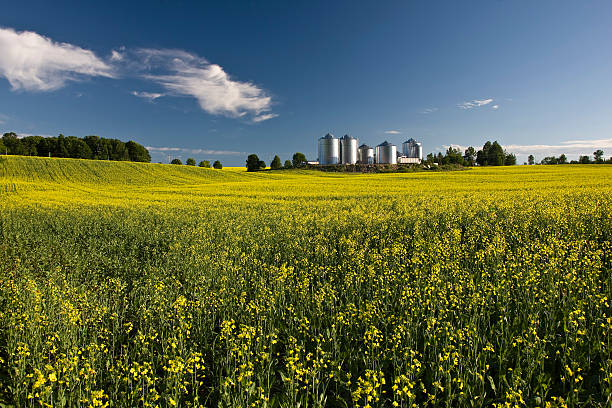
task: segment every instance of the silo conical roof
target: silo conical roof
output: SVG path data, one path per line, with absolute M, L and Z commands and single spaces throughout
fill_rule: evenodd
M 389 141 L 384 141 L 384 142 L 378 145 L 379 146 L 393 146 L 393 144 L 388 142 Z

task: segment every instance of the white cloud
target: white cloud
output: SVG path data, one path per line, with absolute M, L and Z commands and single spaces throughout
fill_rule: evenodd
M 162 93 L 154 93 L 142 91 L 132 91 L 131 94 L 140 98 L 146 99 L 152 102 L 156 99 L 161 97 L 165 95 Z
M 466 110 L 472 109 L 478 107 L 484 106 L 493 102 L 493 99 L 489 98 L 490 99 L 478 100 L 473 100 L 468 102 L 464 102 L 457 105 L 460 108 Z
M 122 61 L 124 58 L 123 50 L 124 52 L 125 48 L 123 47 L 121 47 L 120 51 L 114 50 L 112 50 L 111 55 L 111 61 Z
M 260 122 L 280 116 L 278 114 L 270 113 L 267 114 L 262 114 L 257 116 L 252 119 L 254 123 L 255 122 Z
M 0 28 L 0 75 L 8 80 L 13 90 L 40 91 L 49 91 L 58 89 L 64 86 L 67 81 L 76 81 L 86 77 L 99 76 L 111 78 L 117 77 L 112 67 L 96 56 L 93 52 L 68 43 L 59 43 L 31 31 L 17 32 L 9 28 Z
M 141 49 L 136 52 L 141 61 L 140 66 L 146 70 L 142 77 L 151 80 L 165 87 L 171 94 L 195 97 L 204 111 L 214 115 L 224 115 L 230 117 L 238 117 L 251 116 L 256 123 L 279 116 L 270 112 L 272 103 L 272 99 L 263 89 L 252 83 L 233 80 L 220 65 L 210 63 L 205 59 L 194 54 L 180 50 Z
M 438 108 L 436 107 L 432 107 L 434 108 L 427 108 L 420 112 L 423 114 L 429 114 L 438 111 Z
M 457 144 L 451 144 L 447 145 L 443 145 L 437 148 L 437 151 L 441 151 L 445 152 L 448 148 L 453 147 L 451 148 L 457 149 L 462 152 L 464 152 L 467 148 L 469 146 L 465 146 Z M 475 150 L 478 151 L 480 147 L 475 147 Z
M 176 147 L 152 147 L 148 146 L 146 147 L 150 152 L 171 153 L 169 152 L 176 153 L 197 154 L 220 155 L 243 155 L 247 153 L 243 152 L 226 150 L 200 149 L 195 149 Z
M 387 130 L 389 131 L 384 131 L 385 134 L 393 134 L 391 135 L 401 134 L 401 132 L 397 130 Z
M 497 110 L 499 107 L 499 105 L 493 105 L 492 108 L 493 110 Z
M 543 144 L 523 145 L 513 144 L 504 146 L 508 151 L 527 154 L 544 153 L 548 155 L 559 153 L 582 155 L 592 155 L 593 151 L 597 149 L 608 150 L 608 153 L 612 153 L 612 138 L 608 139 L 575 140 L 561 142 L 560 144 L 554 145 Z
M 259 86 L 251 82 L 234 80 L 220 65 L 209 63 L 206 59 L 182 50 L 152 49 L 126 50 L 125 46 L 111 50 L 110 56 L 104 60 L 96 56 L 94 52 L 68 43 L 60 43 L 31 31 L 18 32 L 9 28 L 0 28 L 0 75 L 8 80 L 13 90 L 40 91 L 50 91 L 59 89 L 69 81 L 77 81 L 85 78 L 98 76 L 117 79 L 119 69 L 125 75 L 156 82 L 167 90 L 166 94 L 132 91 L 133 95 L 152 101 L 162 96 L 190 96 L 196 98 L 203 110 L 213 115 L 222 115 L 235 118 L 246 117 L 255 122 L 261 122 L 279 116 L 271 112 L 272 98 Z

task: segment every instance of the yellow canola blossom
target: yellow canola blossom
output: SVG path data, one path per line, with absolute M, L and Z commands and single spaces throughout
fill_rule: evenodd
M 241 169 L 212 170 L 188 166 L 2 156 L 0 168 L 0 406 L 184 407 L 542 407 L 609 406 L 612 389 L 612 255 L 612 165 L 528 166 L 394 174 L 347 174 L 294 170 L 249 173 Z

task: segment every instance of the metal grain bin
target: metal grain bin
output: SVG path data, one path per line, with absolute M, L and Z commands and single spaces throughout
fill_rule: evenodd
M 331 165 L 340 163 L 340 143 L 339 139 L 334 137 L 332 134 L 328 133 L 326 136 L 322 137 L 318 140 L 318 145 L 319 165 Z
M 374 162 L 374 149 L 365 144 L 363 144 L 359 147 L 358 152 L 358 162 L 362 164 L 373 164 Z
M 357 161 L 358 148 L 357 147 L 357 139 L 346 134 L 340 140 L 340 155 L 342 164 L 355 164 Z
M 416 141 L 412 138 L 402 144 L 402 151 L 403 155 L 409 158 L 414 158 L 422 160 L 422 144 Z
M 376 164 L 397 164 L 397 146 L 386 141 L 376 146 Z

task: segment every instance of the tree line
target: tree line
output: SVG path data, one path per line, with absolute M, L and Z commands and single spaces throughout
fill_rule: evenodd
M 603 156 L 604 156 L 603 150 L 599 149 L 593 152 L 593 161 L 589 156 L 585 155 L 580 155 L 578 160 L 567 161 L 568 160 L 565 154 L 561 154 L 559 157 L 551 156 L 544 157 L 539 163 L 543 165 L 564 164 L 612 164 L 612 157 L 606 160 Z M 535 159 L 533 155 L 529 155 L 527 164 L 531 165 L 535 165 Z
M 444 154 L 440 153 L 436 154 L 431 153 L 427 155 L 424 164 L 457 164 L 465 166 L 507 166 L 516 164 L 516 155 L 506 152 L 497 141 L 492 142 L 488 141 L 484 144 L 482 149 L 477 151 L 471 146 L 465 149 L 463 153 L 458 148 L 449 147 Z M 593 159 L 586 155 L 579 156 L 578 160 L 569 161 L 566 155 L 562 153 L 559 157 L 551 156 L 545 157 L 538 163 L 543 165 L 560 164 L 612 164 L 612 157 L 605 159 L 603 150 L 599 149 L 593 153 Z M 526 164 L 532 165 L 536 164 L 535 159 L 533 155 L 529 155 Z
M 145 147 L 133 141 L 124 142 L 117 139 L 110 139 L 92 135 L 81 138 L 61 134 L 57 137 L 28 136 L 20 138 L 13 132 L 8 132 L 3 135 L 0 141 L 0 154 L 70 158 L 104 160 L 144 162 L 151 162 L 151 156 Z
M 200 167 L 207 168 L 211 168 L 211 165 L 209 160 L 203 160 L 197 165 Z M 212 168 L 217 169 L 222 169 L 223 166 L 219 160 L 217 160 L 212 164 Z M 196 160 L 193 158 L 188 158 L 185 164 L 191 166 L 196 166 Z M 170 162 L 170 164 L 181 165 L 182 165 L 182 161 L 180 159 L 176 158 Z
M 279 156 L 275 155 L 270 165 L 270 169 L 275 170 L 282 169 L 299 168 L 305 166 L 307 163 L 307 159 L 305 155 L 301 152 L 297 152 L 293 155 L 292 160 L 285 160 L 284 164 L 281 164 L 281 160 Z M 255 171 L 264 170 L 266 167 L 266 163 L 260 159 L 256 154 L 251 154 L 247 157 L 246 164 L 247 171 Z
M 436 163 L 440 165 L 453 164 L 458 164 L 464 166 L 508 166 L 516 164 L 516 156 L 511 153 L 507 153 L 497 141 L 491 142 L 487 141 L 481 150 L 476 151 L 474 147 L 470 146 L 462 153 L 458 148 L 449 147 L 445 154 L 439 153 L 436 155 L 430 152 L 424 161 L 424 164 L 432 164 Z

